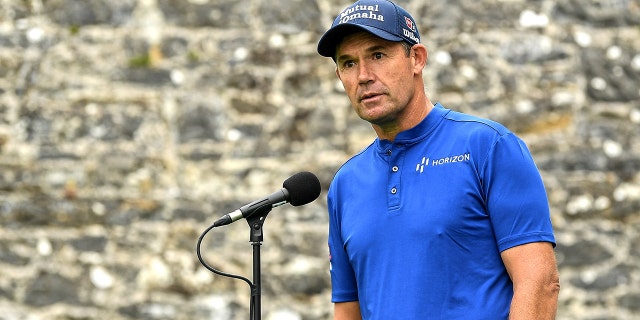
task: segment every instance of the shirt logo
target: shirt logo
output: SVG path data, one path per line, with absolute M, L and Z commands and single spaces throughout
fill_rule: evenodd
M 425 165 L 429 166 L 428 165 L 429 161 L 429 158 L 423 157 L 421 162 L 419 162 L 416 166 L 416 171 L 419 171 L 417 172 L 422 173 L 424 170 Z
M 436 167 L 456 163 L 462 162 L 466 162 L 470 161 L 470 153 L 466 153 L 461 155 L 449 156 L 437 159 L 432 159 L 429 157 L 422 157 L 421 161 L 418 162 L 416 166 L 416 172 L 420 173 L 424 173 L 425 167 Z

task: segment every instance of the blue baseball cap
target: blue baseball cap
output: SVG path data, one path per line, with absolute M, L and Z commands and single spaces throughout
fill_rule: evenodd
M 330 29 L 326 31 L 319 41 L 317 50 L 320 55 L 334 58 L 336 47 L 345 36 L 357 30 L 363 30 L 386 40 L 399 42 L 400 41 L 406 41 L 412 44 L 420 43 L 420 37 L 415 20 L 408 12 L 391 1 L 385 0 L 362 0 L 356 2 L 345 9 L 336 17 Z

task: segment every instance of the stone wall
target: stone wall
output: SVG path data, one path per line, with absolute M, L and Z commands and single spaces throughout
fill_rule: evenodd
M 346 0 L 1 0 L 0 5 L 0 308 L 0 319 L 113 319 L 248 319 L 250 291 L 246 283 L 212 274 L 200 265 L 194 251 L 199 234 L 219 216 L 280 188 L 283 180 L 298 171 L 316 172 L 325 190 L 317 201 L 302 207 L 285 206 L 275 209 L 266 222 L 262 249 L 263 317 L 270 320 L 329 319 L 331 312 L 326 236 L 326 189 L 339 165 L 373 139 L 372 129 L 354 116 L 333 72 L 332 61 L 315 54 L 316 41 Z M 559 319 L 630 319 L 640 317 L 640 0 L 483 0 L 406 0 L 398 2 L 415 15 L 431 58 L 424 74 L 429 96 L 447 107 L 497 120 L 515 131 L 529 144 L 547 186 L 558 243 L 557 252 L 561 276 Z M 203 256 L 215 268 L 251 278 L 252 259 L 248 225 L 241 221 L 212 231 L 203 241 Z

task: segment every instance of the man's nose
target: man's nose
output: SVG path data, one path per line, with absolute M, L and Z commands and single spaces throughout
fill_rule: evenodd
M 373 79 L 373 74 L 370 69 L 370 66 L 365 62 L 360 62 L 358 65 L 358 79 L 359 83 L 363 84 L 371 82 Z

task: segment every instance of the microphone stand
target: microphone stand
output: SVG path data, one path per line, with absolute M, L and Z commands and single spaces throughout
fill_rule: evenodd
M 260 259 L 261 255 L 260 249 L 263 239 L 263 225 L 268 213 L 272 210 L 272 205 L 260 207 L 254 214 L 246 218 L 248 224 L 250 228 L 250 242 L 253 248 L 253 283 L 251 287 L 251 305 L 250 320 L 261 320 L 261 263 Z

